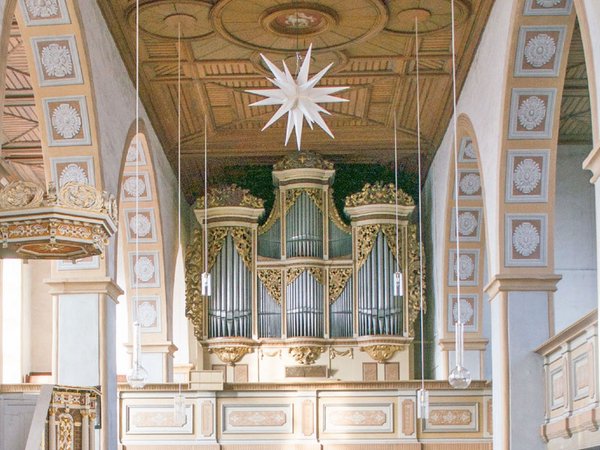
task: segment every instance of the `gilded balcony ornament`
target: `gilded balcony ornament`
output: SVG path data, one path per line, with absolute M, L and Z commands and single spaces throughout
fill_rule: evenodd
M 325 347 L 321 346 L 300 346 L 289 348 L 288 352 L 294 359 L 298 363 L 302 365 L 310 365 L 314 364 L 321 354 L 325 352 Z
M 19 181 L 10 184 L 0 190 L 0 240 L 5 257 L 21 257 L 31 259 L 76 259 L 102 254 L 110 236 L 115 233 L 118 221 L 117 207 L 115 197 L 92 186 L 75 182 L 66 183 L 58 192 L 53 182 L 49 184 L 47 191 L 41 186 L 31 182 Z
M 371 358 L 376 361 L 380 363 L 384 362 L 392 358 L 395 353 L 404 349 L 405 347 L 401 345 L 381 344 L 376 344 L 378 345 L 373 345 L 361 347 L 361 351 L 368 353 Z
M 352 207 L 376 204 L 396 204 L 396 196 L 399 205 L 406 206 L 415 206 L 414 200 L 410 196 L 400 189 L 396 190 L 393 183 L 385 184 L 379 182 L 371 184 L 367 183 L 361 191 L 360 191 L 345 198 L 345 207 Z
M 345 288 L 352 274 L 352 268 L 330 268 L 329 271 L 329 303 L 332 304 L 337 300 Z
M 273 299 L 279 304 L 281 304 L 282 294 L 282 271 L 279 269 L 258 269 L 257 272 L 258 277 L 265 287 Z
M 311 168 L 327 170 L 332 170 L 334 167 L 332 163 L 322 158 L 322 156 L 316 153 L 305 151 L 298 151 L 290 154 L 275 164 L 273 169 L 276 171 L 280 171 L 292 169 L 307 168 Z
M 225 347 L 213 347 L 208 349 L 208 352 L 216 354 L 219 359 L 224 363 L 233 365 L 240 361 L 244 355 L 252 352 L 254 350 L 248 346 L 227 346 Z
M 249 190 L 241 188 L 234 184 L 231 185 L 221 186 L 214 187 L 208 190 L 208 196 L 207 203 L 209 208 L 218 207 L 242 207 L 262 209 L 265 201 L 252 195 Z M 204 196 L 197 199 L 196 206 L 197 209 L 204 209 Z

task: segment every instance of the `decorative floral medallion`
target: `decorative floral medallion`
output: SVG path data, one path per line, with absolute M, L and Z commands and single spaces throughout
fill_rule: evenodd
M 143 282 L 147 282 L 153 278 L 155 271 L 155 267 L 151 259 L 145 256 L 141 256 L 136 262 L 134 267 L 134 271 L 137 279 Z
M 67 103 L 62 103 L 52 112 L 52 125 L 57 134 L 58 134 L 65 139 L 71 139 L 79 133 L 81 129 L 82 121 L 79 112 L 72 106 Z
M 477 156 L 473 144 L 473 142 L 469 139 L 464 148 L 464 155 L 470 159 L 476 159 Z
M 141 326 L 145 328 L 151 327 L 155 324 L 157 317 L 157 312 L 154 305 L 149 302 L 143 302 L 137 306 L 137 319 Z
M 473 306 L 471 304 L 468 300 L 461 298 L 460 301 L 460 309 L 461 307 L 460 315 L 461 315 L 460 319 L 460 323 L 469 324 L 473 318 L 474 312 Z M 458 303 L 456 300 L 453 305 L 452 313 L 454 322 L 458 322 L 459 317 L 458 316 Z
M 141 238 L 146 237 L 150 233 L 151 229 L 151 223 L 149 219 L 144 215 L 140 214 L 135 214 L 130 220 L 129 226 L 132 231 L 136 237 Z
M 137 162 L 138 158 L 138 150 L 137 146 L 135 142 L 131 142 L 133 143 L 129 146 L 128 151 L 126 157 L 126 162 L 128 163 L 132 163 Z
M 457 275 L 460 280 L 467 280 L 472 277 L 475 269 L 474 263 L 471 257 L 463 254 L 464 255 L 460 255 L 459 261 L 458 265 L 455 261 L 454 269 L 455 275 Z
M 524 100 L 519 107 L 517 114 L 519 122 L 525 129 L 531 131 L 540 125 L 546 116 L 546 106 L 543 100 L 534 95 Z
M 52 77 L 61 78 L 72 74 L 73 70 L 72 58 L 68 47 L 54 43 L 42 48 L 41 55 L 41 61 L 47 75 Z
M 524 50 L 524 55 L 528 63 L 535 68 L 539 68 L 547 64 L 552 59 L 556 52 L 556 44 L 554 39 L 546 33 L 541 33 L 530 39 Z
M 58 15 L 59 11 L 58 0 L 26 0 L 26 5 L 28 10 L 32 17 L 41 18 L 47 18 L 52 17 Z
M 467 212 L 460 213 L 458 217 L 458 231 L 460 235 L 464 236 L 468 236 L 472 234 L 476 229 L 478 225 L 478 220 L 472 212 L 466 211 Z
M 479 191 L 481 187 L 481 183 L 480 176 L 474 173 L 469 173 L 461 179 L 459 184 L 461 192 L 466 195 L 474 195 Z
M 533 224 L 529 222 L 524 222 L 516 227 L 513 233 L 513 246 L 517 253 L 524 257 L 528 257 L 534 253 L 540 244 L 540 239 L 539 232 Z
M 513 177 L 515 188 L 524 194 L 529 194 L 534 191 L 540 182 L 542 177 L 542 172 L 539 164 L 531 158 L 526 158 L 518 164 L 514 171 Z
M 62 186 L 69 182 L 76 182 L 84 184 L 89 184 L 89 180 L 87 175 L 84 169 L 79 165 L 74 163 L 70 163 L 62 170 L 59 179 L 59 186 Z
M 131 197 L 137 198 L 143 196 L 146 191 L 146 185 L 143 179 L 138 177 L 133 176 L 126 179 L 123 185 L 125 192 Z
M 538 5 L 544 8 L 551 8 L 557 6 L 559 3 L 560 5 L 561 0 L 536 0 L 537 5 Z

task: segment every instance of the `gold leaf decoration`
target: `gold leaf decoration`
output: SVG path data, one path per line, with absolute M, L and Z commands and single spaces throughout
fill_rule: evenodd
M 395 204 L 397 199 L 399 205 L 408 206 L 414 206 L 414 200 L 410 196 L 400 189 L 396 190 L 393 183 L 385 184 L 379 182 L 371 184 L 367 183 L 361 191 L 360 191 L 345 198 L 345 207 L 351 207 L 375 204 Z
M 325 351 L 325 347 L 319 346 L 301 346 L 289 348 L 288 352 L 294 359 L 298 363 L 302 365 L 310 365 L 314 364 L 321 354 Z
M 398 254 L 396 246 L 396 228 L 394 224 L 381 224 L 381 230 L 385 237 L 386 242 L 391 252 L 396 260 Z M 402 241 L 403 229 L 401 225 L 398 230 L 399 237 L 398 239 L 400 247 L 399 251 L 400 263 L 402 263 Z
M 294 282 L 300 275 L 302 273 L 308 269 L 304 267 L 292 267 L 287 269 L 286 276 L 286 286 L 288 286 Z
M 230 185 L 214 187 L 208 190 L 208 195 L 207 203 L 209 208 L 215 207 L 234 206 L 238 206 L 258 209 L 262 209 L 264 206 L 264 200 L 261 199 L 252 195 L 249 190 L 241 188 L 234 184 Z M 203 209 L 204 207 L 204 195 L 196 201 L 196 208 Z
M 217 257 L 221 250 L 223 246 L 229 230 L 227 227 L 217 227 L 215 228 L 209 228 L 208 233 L 208 271 L 210 272 L 214 265 Z
M 332 304 L 339 298 L 352 274 L 352 268 L 330 268 L 329 271 L 329 303 Z
M 231 233 L 236 249 L 240 255 L 243 261 L 247 268 L 251 271 L 253 270 L 252 263 L 253 258 L 252 245 L 252 232 L 250 228 L 246 227 L 231 227 Z
M 233 365 L 241 360 L 243 356 L 253 351 L 252 347 L 246 346 L 228 346 L 226 347 L 219 347 L 209 348 L 207 352 L 216 354 L 219 359 L 224 363 Z
M 351 226 L 346 224 L 341 217 L 334 203 L 332 191 L 330 189 L 328 199 L 329 217 L 336 226 L 341 230 L 349 234 L 351 234 L 352 229 Z
M 203 323 L 205 303 L 200 291 L 201 281 L 201 275 L 203 271 L 203 236 L 200 229 L 195 229 L 191 240 L 187 247 L 185 258 L 186 306 L 185 311 L 186 317 L 190 319 L 194 327 L 194 335 L 199 340 L 203 340 L 204 323 Z
M 423 264 L 423 273 L 420 275 L 420 260 L 419 256 L 420 246 L 417 235 L 417 225 L 408 225 L 408 276 L 407 285 L 408 307 L 409 335 L 414 336 L 415 321 L 420 313 L 420 287 L 422 282 L 423 294 L 423 313 L 426 313 L 427 308 L 426 299 L 426 289 L 425 281 L 426 271 L 425 264 Z M 425 254 L 423 248 L 423 259 L 425 262 Z
M 301 195 L 302 191 L 301 189 L 288 189 L 287 191 L 286 189 L 285 204 L 285 211 L 287 215 L 287 213 L 295 203 L 299 197 Z
M 366 261 L 375 243 L 377 235 L 380 229 L 380 225 L 376 224 L 371 224 L 357 227 L 357 241 L 356 246 L 357 268 L 360 268 Z
M 257 272 L 258 277 L 265 287 L 273 299 L 279 304 L 281 304 L 282 294 L 282 271 L 278 269 L 258 269 Z
M 368 353 L 371 358 L 380 363 L 384 362 L 388 360 L 398 351 L 404 350 L 405 346 L 400 345 L 380 344 L 361 347 L 361 351 Z
M 309 267 L 308 269 L 310 274 L 322 285 L 324 284 L 324 278 L 323 274 L 324 274 L 323 268 L 319 267 Z
M 280 201 L 276 200 L 269 216 L 264 224 L 258 227 L 258 234 L 261 235 L 269 231 L 275 223 L 280 217 L 279 210 L 279 202 Z
M 323 159 L 322 156 L 316 153 L 305 151 L 297 151 L 299 152 L 294 152 L 285 157 L 274 165 L 274 170 L 278 171 L 302 168 L 314 168 L 326 170 L 332 170 L 334 165 L 330 162 Z

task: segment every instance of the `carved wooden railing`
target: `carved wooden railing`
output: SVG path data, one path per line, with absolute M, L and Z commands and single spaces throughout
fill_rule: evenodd
M 600 406 L 598 394 L 599 385 L 597 336 L 598 328 L 598 312 L 594 310 L 566 329 L 554 336 L 537 349 L 537 353 L 544 357 L 544 363 L 546 394 L 546 405 L 545 422 L 541 427 L 541 435 L 549 447 L 553 447 L 553 440 L 560 439 L 561 448 L 585 448 L 600 444 L 600 433 L 593 433 L 600 428 Z M 571 438 L 572 444 L 564 440 Z

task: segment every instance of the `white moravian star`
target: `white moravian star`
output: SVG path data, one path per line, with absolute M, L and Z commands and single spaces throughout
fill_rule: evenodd
M 319 113 L 332 114 L 319 105 L 319 103 L 330 103 L 345 102 L 349 100 L 330 95 L 349 88 L 347 87 L 314 87 L 334 64 L 330 64 L 310 79 L 308 78 L 312 44 L 309 48 L 295 80 L 283 60 L 283 72 L 261 53 L 261 56 L 275 77 L 267 79 L 279 89 L 246 90 L 246 92 L 266 97 L 265 99 L 253 103 L 249 106 L 282 105 L 263 128 L 263 131 L 284 115 L 288 114 L 285 145 L 287 145 L 293 128 L 295 132 L 298 150 L 300 150 L 303 121 L 304 117 L 312 130 L 314 122 L 320 126 L 330 137 L 335 138 L 331 131 Z

